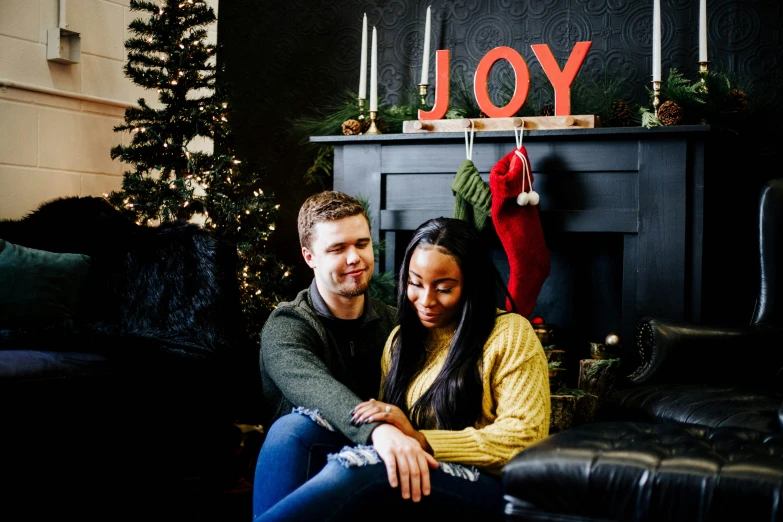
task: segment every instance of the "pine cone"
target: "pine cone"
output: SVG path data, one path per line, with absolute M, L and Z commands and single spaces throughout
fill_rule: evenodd
M 726 106 L 727 110 L 732 111 L 742 111 L 746 109 L 748 104 L 746 92 L 738 89 L 733 89 L 727 94 L 726 101 Z
M 542 107 L 540 111 L 540 116 L 552 116 L 554 115 L 555 111 L 554 105 L 548 104 Z
M 632 121 L 632 116 L 631 111 L 627 104 L 620 100 L 613 100 L 612 107 L 613 111 L 611 123 L 614 126 L 619 126 L 623 127 L 631 125 Z
M 349 119 L 342 123 L 342 131 L 344 135 L 359 135 L 362 131 L 362 126 L 360 122 L 354 119 Z
M 683 114 L 682 108 L 671 100 L 665 102 L 659 107 L 657 116 L 663 125 L 668 126 L 677 125 L 682 120 Z

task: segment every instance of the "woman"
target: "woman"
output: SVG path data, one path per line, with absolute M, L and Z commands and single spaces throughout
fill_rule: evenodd
M 351 412 L 353 423 L 385 421 L 372 432 L 373 446 L 347 447 L 332 456 L 325 469 L 255 520 L 342 520 L 388 513 L 486 520 L 503 518 L 503 487 L 500 475 L 503 466 L 518 452 L 548 434 L 550 407 L 547 361 L 541 345 L 529 323 L 522 316 L 497 310 L 497 273 L 489 255 L 472 226 L 458 219 L 436 218 L 417 228 L 406 250 L 399 281 L 398 304 L 399 325 L 387 340 L 382 365 L 384 377 L 380 399 L 361 403 Z

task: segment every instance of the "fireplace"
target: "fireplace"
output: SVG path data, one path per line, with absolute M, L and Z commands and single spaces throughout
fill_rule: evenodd
M 551 258 L 551 273 L 540 295 L 533 315 L 539 315 L 579 343 L 602 340 L 609 331 L 617 331 L 626 342 L 632 341 L 636 321 L 649 314 L 674 320 L 700 321 L 702 306 L 702 267 L 704 152 L 709 126 L 680 126 L 649 129 L 639 127 L 529 131 L 524 138 L 541 198 L 540 210 Z M 334 188 L 369 200 L 373 239 L 386 241 L 386 252 L 377 269 L 397 271 L 411 231 L 428 218 L 453 215 L 454 198 L 449 185 L 466 154 L 462 133 L 331 137 L 311 137 L 311 142 L 335 145 Z M 472 158 L 485 181 L 492 166 L 515 146 L 512 132 L 482 132 L 476 134 Z M 493 254 L 501 274 L 508 276 L 508 262 L 498 240 Z

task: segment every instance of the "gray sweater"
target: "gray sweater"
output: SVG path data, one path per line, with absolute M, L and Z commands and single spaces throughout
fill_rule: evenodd
M 380 387 L 380 363 L 384 345 L 395 324 L 396 309 L 366 296 L 364 311 L 360 318 L 347 328 L 348 323 L 335 318 L 320 295 L 313 280 L 311 287 L 301 291 L 293 301 L 280 304 L 269 317 L 261 332 L 260 361 L 266 416 L 269 423 L 299 407 L 315 410 L 335 429 L 356 444 L 367 444 L 371 433 L 377 423 L 355 426 L 350 423 L 350 411 L 361 402 L 377 395 Z

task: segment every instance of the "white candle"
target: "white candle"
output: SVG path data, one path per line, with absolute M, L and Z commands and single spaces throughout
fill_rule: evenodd
M 661 28 L 660 5 L 660 0 L 654 0 L 653 27 L 653 72 L 652 70 L 653 81 L 661 81 Z
M 421 84 L 428 84 L 428 71 L 429 67 L 430 45 L 431 21 L 431 6 L 428 6 L 426 13 L 426 17 L 423 50 L 422 63 Z
M 707 25 L 706 4 L 706 0 L 700 0 L 699 25 L 699 61 L 704 62 L 708 61 L 707 46 Z
M 367 81 L 367 52 L 368 38 L 367 17 L 365 12 L 363 19 L 361 42 L 360 76 L 359 91 L 358 97 L 362 99 L 366 99 Z
M 378 96 L 377 91 L 377 35 L 376 28 L 373 26 L 372 37 L 371 59 L 370 78 L 370 111 L 377 111 Z

